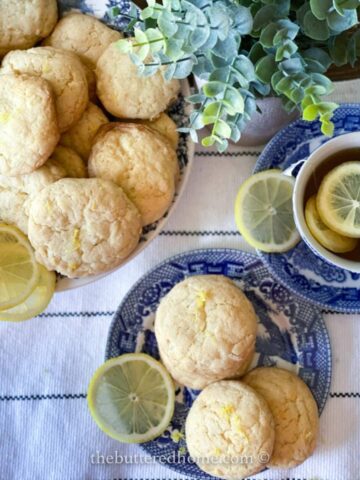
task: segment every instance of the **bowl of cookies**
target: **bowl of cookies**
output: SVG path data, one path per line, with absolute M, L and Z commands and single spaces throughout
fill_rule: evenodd
M 28 238 L 37 262 L 48 270 L 58 273 L 56 291 L 75 288 L 91 282 L 119 268 L 132 259 L 158 235 L 181 197 L 191 168 L 194 147 L 187 135 L 177 131 L 186 124 L 190 111 L 184 100 L 189 93 L 189 83 L 176 80 L 166 81 L 160 71 L 151 77 L 140 77 L 133 62 L 117 48 L 117 41 L 123 37 L 120 25 L 112 25 L 105 0 L 81 1 L 35 0 L 24 14 L 21 2 L 0 4 L 1 30 L 0 51 L 0 223 L 19 231 Z M 129 8 L 119 0 L 118 8 Z

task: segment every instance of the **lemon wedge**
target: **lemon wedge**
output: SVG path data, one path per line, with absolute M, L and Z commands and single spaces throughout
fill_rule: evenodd
M 242 184 L 237 195 L 235 206 L 235 220 L 240 233 L 250 245 L 257 249 L 267 252 L 284 252 L 295 246 L 300 239 L 293 217 L 292 196 L 295 181 L 293 177 L 286 176 L 279 170 L 267 170 L 253 175 Z
M 356 246 L 359 240 L 352 238 L 346 237 L 335 232 L 328 228 L 321 219 L 317 210 L 316 201 L 316 196 L 314 195 L 307 201 L 305 209 L 305 217 L 307 225 L 311 233 L 318 242 L 327 249 L 335 253 L 344 253 L 352 251 Z
M 9 321 L 18 322 L 30 319 L 40 314 L 46 309 L 54 294 L 56 283 L 56 276 L 54 272 L 49 272 L 46 268 L 41 265 L 39 265 L 40 278 L 38 284 L 28 298 L 23 302 L 11 309 L 0 311 L 0 321 Z
M 95 421 L 103 432 L 119 441 L 127 443 L 141 443 L 149 441 L 162 434 L 168 426 L 173 415 L 175 401 L 174 386 L 170 375 L 161 363 L 146 354 L 136 353 L 121 356 L 107 361 L 96 371 L 89 385 L 87 400 L 90 412 Z
M 344 236 L 356 238 L 360 238 L 360 162 L 345 162 L 330 171 L 324 178 L 321 183 L 317 197 L 317 208 L 322 221 L 332 230 Z
M 33 250 L 26 236 L 19 230 L 15 227 L 4 224 L 0 224 L 0 311 L 12 308 L 21 303 L 30 295 L 38 283 L 39 277 L 39 268 L 34 256 Z

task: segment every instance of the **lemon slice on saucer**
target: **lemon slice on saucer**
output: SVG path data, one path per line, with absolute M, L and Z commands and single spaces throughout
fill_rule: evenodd
M 360 238 L 360 162 L 345 162 L 332 170 L 325 176 L 321 183 L 317 197 L 317 208 L 322 221 L 332 230 L 342 235 L 356 238 Z
M 335 253 L 344 253 L 352 251 L 356 246 L 359 240 L 352 238 L 346 237 L 333 231 L 326 226 L 321 219 L 317 210 L 316 201 L 316 196 L 314 195 L 307 201 L 305 211 L 305 217 L 308 228 L 315 239 L 323 246 L 327 249 Z
M 54 272 L 49 272 L 46 268 L 41 265 L 39 265 L 40 278 L 38 284 L 28 298 L 23 302 L 11 309 L 0 311 L 0 321 L 9 321 L 18 322 L 30 319 L 40 314 L 46 309 L 54 294 L 56 283 L 56 276 Z
M 293 177 L 284 175 L 280 170 L 267 170 L 253 175 L 242 184 L 237 195 L 235 206 L 235 219 L 239 231 L 248 243 L 255 248 L 267 252 L 284 252 L 295 246 L 300 239 L 293 217 L 292 196 L 295 181 Z
M 91 414 L 101 430 L 111 437 L 126 443 L 141 443 L 149 441 L 162 434 L 168 426 L 173 415 L 175 399 L 173 382 L 169 374 L 162 364 L 146 354 L 136 353 L 121 356 L 107 361 L 96 371 L 90 383 L 88 391 L 88 404 Z
M 0 224 L 0 310 L 9 309 L 23 302 L 31 293 L 37 285 L 39 278 L 39 268 L 34 256 L 33 250 L 27 238 L 21 231 L 14 227 L 4 224 Z

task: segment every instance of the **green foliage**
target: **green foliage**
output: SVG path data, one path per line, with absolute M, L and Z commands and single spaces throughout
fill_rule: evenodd
M 256 109 L 256 98 L 268 95 L 275 95 L 282 99 L 285 108 L 290 111 L 299 108 L 305 120 L 321 120 L 323 134 L 329 135 L 333 133 L 332 115 L 337 106 L 324 98 L 332 91 L 333 85 L 325 75 L 331 65 L 354 64 L 360 55 L 360 31 L 351 28 L 359 24 L 357 12 L 360 6 L 360 0 L 165 0 L 160 4 L 153 0 L 147 0 L 147 7 L 138 14 L 134 5 L 126 16 L 133 38 L 119 41 L 118 46 L 123 53 L 128 53 L 137 66 L 140 75 L 149 76 L 161 69 L 166 80 L 185 78 L 192 73 L 206 82 L 199 93 L 188 98 L 194 107 L 189 126 L 182 130 L 190 133 L 194 141 L 198 140 L 197 131 L 206 125 L 211 127 L 210 134 L 201 141 L 206 146 L 216 145 L 221 152 L 227 148 L 229 139 L 238 141 L 244 128 Z M 117 10 L 113 15 L 121 15 Z

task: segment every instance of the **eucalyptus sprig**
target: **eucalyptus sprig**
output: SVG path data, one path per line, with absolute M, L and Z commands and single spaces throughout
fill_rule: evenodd
M 138 68 L 139 75 L 150 76 L 160 69 L 167 80 L 185 78 L 192 73 L 206 82 L 199 92 L 187 99 L 196 107 L 190 117 L 190 123 L 184 130 L 190 133 L 194 141 L 198 141 L 197 131 L 207 125 L 211 127 L 210 134 L 201 140 L 204 146 L 216 145 L 221 152 L 228 147 L 228 140 L 238 141 L 244 128 L 256 109 L 256 98 L 274 94 L 281 98 L 287 110 L 300 109 L 305 120 L 321 119 L 323 133 L 329 135 L 333 133 L 332 115 L 337 105 L 323 98 L 332 91 L 333 85 L 325 74 L 331 65 L 354 64 L 360 54 L 360 34 L 358 30 L 348 33 L 358 22 L 357 9 L 360 5 L 359 0 L 164 0 L 162 4 L 147 0 L 147 7 L 139 12 L 134 5 L 128 14 L 128 29 L 132 32 L 133 38 L 119 41 L 119 49 L 124 53 L 128 53 Z M 112 11 L 115 16 L 123 14 Z

